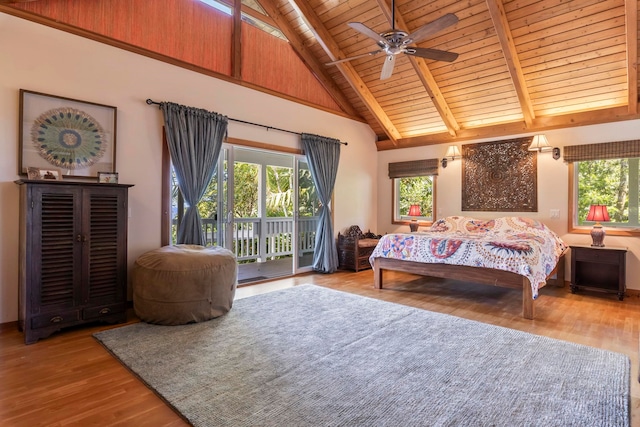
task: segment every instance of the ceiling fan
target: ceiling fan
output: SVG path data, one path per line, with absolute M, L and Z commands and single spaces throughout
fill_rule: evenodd
M 328 63 L 325 65 L 332 65 L 384 52 L 386 56 L 380 77 L 380 81 L 388 78 L 392 75 L 395 63 L 395 59 L 397 55 L 402 53 L 414 56 L 441 61 L 452 62 L 456 60 L 459 55 L 456 53 L 428 48 L 412 47 L 408 45 L 417 43 L 423 40 L 427 37 L 440 31 L 458 22 L 458 17 L 452 13 L 448 13 L 437 19 L 420 27 L 410 34 L 404 31 L 395 29 L 395 0 L 392 0 L 392 30 L 378 34 L 370 28 L 359 22 L 352 22 L 348 24 L 353 29 L 376 41 L 380 49 L 355 56 L 334 61 Z

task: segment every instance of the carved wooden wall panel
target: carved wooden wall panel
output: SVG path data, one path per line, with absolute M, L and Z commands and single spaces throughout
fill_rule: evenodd
M 537 152 L 527 150 L 532 138 L 520 138 L 511 140 L 463 145 L 462 150 L 463 157 L 462 170 L 462 211 L 537 212 Z

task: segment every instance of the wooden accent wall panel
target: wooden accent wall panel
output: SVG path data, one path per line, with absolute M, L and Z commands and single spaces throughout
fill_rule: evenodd
M 15 7 L 90 31 L 226 75 L 230 75 L 231 65 L 231 40 L 232 18 L 198 1 L 172 0 L 135 1 L 123 0 L 98 0 L 88 1 L 60 0 L 42 0 L 31 2 L 16 4 Z
M 195 0 L 147 0 L 143 1 L 111 0 L 76 1 L 72 0 L 40 0 L 13 4 L 14 8 L 19 9 L 92 32 L 227 76 L 231 76 L 232 56 L 231 45 L 233 18 Z M 335 111 L 342 110 L 286 42 L 243 22 L 242 35 L 242 80 L 265 88 L 276 93 L 281 93 Z
M 341 110 L 333 98 L 327 93 L 316 78 L 307 68 L 286 41 L 271 35 L 251 25 L 243 23 L 242 34 L 242 77 L 244 81 L 268 88 L 278 92 L 299 98 L 311 100 L 315 103 L 333 110 Z

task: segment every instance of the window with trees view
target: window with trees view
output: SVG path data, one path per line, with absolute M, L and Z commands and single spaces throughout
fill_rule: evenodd
M 433 216 L 434 187 L 435 176 L 416 176 L 414 177 L 393 178 L 394 212 L 393 223 L 405 223 L 415 218 L 421 221 L 433 222 Z M 420 217 L 409 216 L 409 209 L 411 205 L 420 205 Z
M 620 159 L 594 160 L 576 162 L 574 172 L 577 186 L 576 209 L 577 225 L 588 225 L 593 224 L 585 220 L 591 204 L 599 204 L 606 205 L 611 221 L 606 224 L 607 227 L 634 228 L 640 225 L 638 208 L 639 204 L 639 158 L 621 158 Z

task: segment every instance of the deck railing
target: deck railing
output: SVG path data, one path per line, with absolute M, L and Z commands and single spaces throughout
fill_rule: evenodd
M 289 217 L 277 217 L 273 218 L 238 218 L 234 219 L 232 247 L 239 261 L 266 260 L 294 254 L 293 241 L 294 219 Z M 299 255 L 313 252 L 315 243 L 315 236 L 318 217 L 301 217 L 299 221 L 299 234 L 298 238 L 299 250 Z M 202 223 L 208 246 L 215 245 L 220 245 L 217 239 L 217 223 L 215 219 L 203 219 Z

